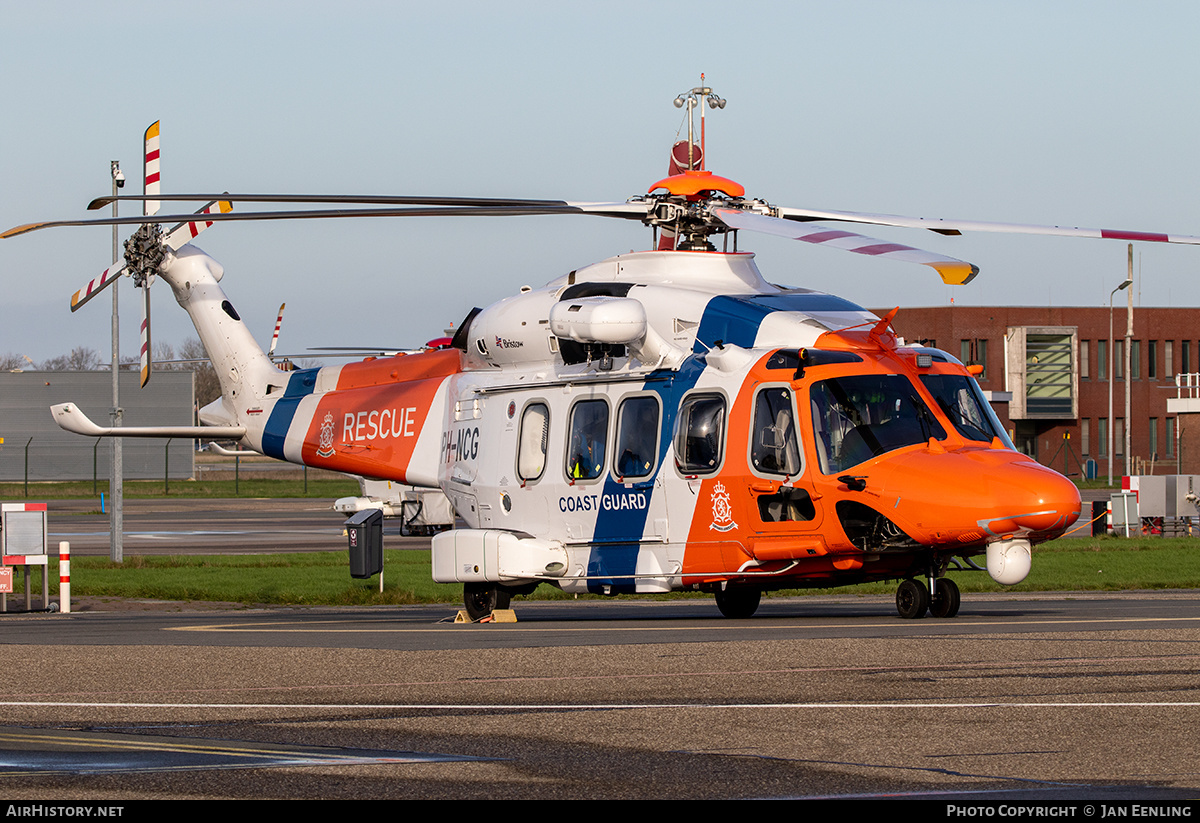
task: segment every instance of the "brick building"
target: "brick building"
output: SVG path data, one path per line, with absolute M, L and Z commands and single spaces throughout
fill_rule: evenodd
M 1200 372 L 1200 308 L 1134 308 L 1129 374 L 1125 374 L 1126 305 L 1117 306 L 1112 313 L 1114 341 L 1109 349 L 1110 308 L 1070 307 L 1053 308 L 1010 306 L 972 307 L 950 306 L 901 309 L 892 325 L 909 344 L 922 341 L 985 369 L 977 379 L 1018 448 L 1043 463 L 1072 476 L 1084 471 L 1089 459 L 1095 461 L 1096 476 L 1107 477 L 1110 427 L 1115 442 L 1113 472 L 1118 477 L 1124 473 L 1125 387 L 1127 380 L 1131 390 L 1131 473 L 1155 474 L 1200 473 L 1200 416 L 1169 413 L 1167 399 L 1176 397 L 1175 375 Z M 1115 356 L 1115 381 L 1109 382 L 1109 358 Z M 1114 393 L 1111 419 L 1108 408 L 1110 384 Z

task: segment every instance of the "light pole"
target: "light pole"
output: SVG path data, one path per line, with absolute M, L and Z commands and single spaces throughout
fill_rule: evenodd
M 1115 445 L 1115 438 L 1113 412 L 1113 384 L 1115 380 L 1115 360 L 1113 322 L 1113 298 L 1116 292 L 1127 288 L 1133 283 L 1132 278 L 1128 278 L 1110 292 L 1110 320 L 1109 339 L 1108 400 L 1108 485 L 1113 486 L 1113 456 Z
M 110 469 L 110 561 L 117 563 L 123 562 L 123 466 L 122 437 L 112 437 L 112 457 Z M 112 400 L 111 419 L 113 427 L 122 426 L 122 412 L 119 401 L 119 348 L 118 289 L 116 283 L 111 286 L 112 296 L 111 341 Z M 117 189 L 124 186 L 125 178 L 120 169 L 119 161 L 113 160 L 110 165 L 112 180 L 112 193 L 114 198 L 112 206 L 114 219 L 118 216 Z M 113 224 L 112 258 L 114 265 L 118 258 L 118 226 Z
M 1132 372 L 1131 366 L 1133 327 L 1133 292 L 1130 288 L 1127 294 L 1127 321 L 1124 350 L 1125 362 L 1124 386 L 1125 412 L 1123 429 L 1124 439 L 1124 467 L 1123 474 L 1129 477 L 1132 457 L 1131 436 L 1131 394 Z M 1126 282 L 1132 284 L 1133 280 L 1133 245 L 1128 243 L 1128 266 Z

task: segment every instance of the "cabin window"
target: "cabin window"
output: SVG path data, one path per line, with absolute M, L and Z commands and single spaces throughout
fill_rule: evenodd
M 723 444 L 726 404 L 723 396 L 716 394 L 702 394 L 689 397 L 681 403 L 674 440 L 674 451 L 677 468 L 682 474 L 699 475 L 715 473 L 719 468 L 723 453 Z
M 636 479 L 651 476 L 657 461 L 659 420 L 660 414 L 657 398 L 649 396 L 638 396 L 623 400 L 618 412 L 618 422 L 615 471 L 620 479 Z
M 824 474 L 839 473 L 892 450 L 947 437 L 944 430 L 918 395 L 916 388 L 902 375 L 860 375 L 820 381 L 810 391 L 815 439 L 821 469 Z
M 547 406 L 541 402 L 528 405 L 522 414 L 518 448 L 517 471 L 519 478 L 524 482 L 535 481 L 540 478 L 544 470 L 548 444 L 549 428 L 549 415 Z
M 603 400 L 586 400 L 578 403 L 572 408 L 569 428 L 570 438 L 567 453 L 567 475 L 574 480 L 593 480 L 603 473 L 605 462 L 605 449 L 607 437 L 609 412 L 607 403 Z
M 784 387 L 772 387 L 760 391 L 755 402 L 755 412 L 750 455 L 754 470 L 760 473 L 789 476 L 797 475 L 800 471 L 800 460 L 791 389 Z

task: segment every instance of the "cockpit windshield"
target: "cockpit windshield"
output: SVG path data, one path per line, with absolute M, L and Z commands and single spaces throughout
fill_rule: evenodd
M 815 383 L 809 390 L 816 446 L 822 473 L 832 474 L 849 469 L 873 457 L 904 447 L 946 437 L 945 431 L 921 399 L 914 385 L 904 375 L 859 375 L 826 380 Z
M 968 440 L 990 442 L 997 437 L 1009 448 L 1014 448 L 987 401 L 982 397 L 975 381 L 965 376 L 944 374 L 926 374 L 921 376 L 922 382 L 959 433 Z

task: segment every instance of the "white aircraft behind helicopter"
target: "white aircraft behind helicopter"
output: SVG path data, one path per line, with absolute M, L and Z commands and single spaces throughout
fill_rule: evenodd
M 979 271 L 969 263 L 813 221 L 918 227 L 948 234 L 978 230 L 1197 244 L 1200 238 L 1134 232 L 928 219 L 779 207 L 746 196 L 741 186 L 706 170 L 692 130 L 694 108 L 725 103 L 703 84 L 675 100 L 688 107 L 689 137 L 673 149 L 671 174 L 640 195 L 618 203 L 402 196 L 162 195 L 158 185 L 158 123 L 147 132 L 145 188 L 143 217 L 29 224 L 7 231 L 5 237 L 55 225 L 140 223 L 121 260 L 72 299 L 76 309 L 123 273 L 145 290 L 160 276 L 190 316 L 220 379 L 222 397 L 199 412 L 203 427 L 101 428 L 71 402 L 52 408 L 60 426 L 90 436 L 233 437 L 245 448 L 300 464 L 442 490 L 468 527 L 438 534 L 431 543 L 434 580 L 463 583 L 467 611 L 477 619 L 544 582 L 568 592 L 623 593 L 695 590 L 712 592 L 723 615 L 748 618 L 765 591 L 895 579 L 899 615 L 953 617 L 960 607 L 958 587 L 944 575 L 950 563 L 985 556 L 988 574 L 1005 585 L 1020 582 L 1030 570 L 1032 545 L 1061 535 L 1079 515 L 1080 498 L 1072 482 L 1016 451 L 966 366 L 944 351 L 903 344 L 883 319 L 835 295 L 771 284 L 736 242 L 739 230 L 765 232 L 891 261 L 927 264 L 949 283 L 966 283 Z M 187 241 L 217 220 L 433 215 L 470 216 L 567 213 L 638 220 L 654 229 L 654 250 L 625 254 L 588 265 L 469 314 L 448 348 L 284 372 L 258 346 L 222 288 L 223 267 Z M 232 211 L 232 201 L 335 203 L 327 210 L 244 213 Z M 158 215 L 160 202 L 212 199 L 199 215 Z M 164 235 L 159 224 L 181 223 Z

